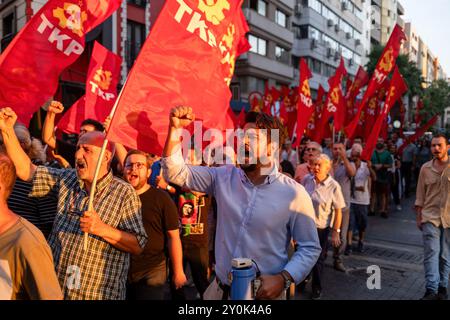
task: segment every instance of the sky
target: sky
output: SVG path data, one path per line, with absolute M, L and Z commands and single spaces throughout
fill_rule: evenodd
M 407 22 L 411 22 L 417 33 L 423 40 L 433 54 L 438 57 L 443 68 L 448 77 L 450 77 L 450 0 L 399 0 L 405 9 L 405 14 L 402 18 Z

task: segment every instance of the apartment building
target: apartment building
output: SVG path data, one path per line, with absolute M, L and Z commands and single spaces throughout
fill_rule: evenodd
M 295 70 L 295 78 L 294 83 L 298 83 L 298 66 L 300 58 L 305 57 L 314 76 L 310 81 L 310 86 L 313 92 L 321 85 L 328 89 L 328 78 L 334 74 L 342 56 L 344 58 L 346 67 L 350 75 L 355 75 L 365 53 L 363 42 L 367 43 L 363 34 L 364 30 L 363 25 L 364 16 L 362 2 L 358 0 L 353 1 L 345 0 L 305 0 L 297 2 L 295 14 L 293 21 L 293 29 L 295 36 L 294 47 L 292 51 L 293 66 Z
M 266 81 L 272 86 L 290 85 L 294 78 L 294 69 L 292 66 L 291 53 L 294 42 L 294 34 L 291 27 L 294 12 L 295 0 L 278 0 L 274 1 L 258 0 L 245 0 L 243 4 L 243 11 L 248 23 L 250 30 L 248 37 L 249 42 L 252 48 L 238 59 L 236 63 L 235 75 L 230 86 L 233 94 L 233 99 L 236 103 L 239 101 L 248 102 L 249 94 L 256 91 L 263 94 Z M 238 105 L 235 109 L 241 109 Z

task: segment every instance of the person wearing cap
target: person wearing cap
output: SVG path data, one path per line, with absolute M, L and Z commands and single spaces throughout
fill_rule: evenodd
M 65 299 L 87 300 L 96 299 L 125 299 L 125 290 L 130 258 L 130 254 L 140 254 L 147 241 L 147 235 L 143 226 L 141 212 L 141 204 L 137 195 L 132 186 L 113 176 L 109 166 L 115 149 L 109 145 L 102 159 L 98 160 L 105 137 L 104 133 L 95 131 L 86 133 L 79 139 L 75 156 L 75 169 L 58 169 L 34 165 L 22 149 L 13 129 L 17 116 L 11 108 L 1 108 L 0 113 L 0 130 L 6 150 L 16 166 L 17 176 L 25 181 L 32 181 L 31 197 L 41 197 L 52 195 L 58 198 L 57 213 L 48 242 L 52 250 L 57 276 Z M 94 210 L 88 211 L 89 194 L 93 183 L 97 160 L 101 162 L 93 205 Z M 89 233 L 87 250 L 83 249 L 84 232 Z

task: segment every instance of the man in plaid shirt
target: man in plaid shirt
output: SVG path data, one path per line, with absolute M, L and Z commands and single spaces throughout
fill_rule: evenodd
M 76 169 L 57 169 L 33 165 L 22 149 L 13 129 L 17 116 L 11 108 L 2 108 L 0 112 L 0 129 L 7 152 L 15 164 L 18 177 L 26 181 L 33 181 L 33 187 L 30 196 L 41 197 L 51 194 L 58 198 L 57 212 L 52 231 L 48 241 L 52 249 L 56 271 L 65 299 L 124 299 L 130 254 L 140 254 L 148 240 L 142 222 L 140 201 L 132 186 L 112 176 L 110 162 L 114 153 L 113 148 L 109 146 L 101 163 L 101 167 L 94 200 L 94 211 L 88 211 L 89 194 L 93 179 L 96 165 L 105 136 L 102 132 L 88 132 L 79 139 L 75 156 Z M 88 249 L 83 251 L 83 232 L 89 232 Z

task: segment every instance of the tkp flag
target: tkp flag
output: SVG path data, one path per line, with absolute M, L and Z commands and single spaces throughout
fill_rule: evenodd
M 297 105 L 297 120 L 296 139 L 294 147 L 298 147 L 304 133 L 307 128 L 309 120 L 311 116 L 314 111 L 314 107 L 311 95 L 309 83 L 309 79 L 313 77 L 304 58 L 301 58 L 299 67 L 300 75 L 299 83 L 298 92 L 299 97 Z
M 121 0 L 50 0 L 42 7 L 17 35 L 0 57 L 0 105 L 9 106 L 15 110 L 21 122 L 28 124 L 34 112 L 53 96 L 57 88 L 59 76 L 63 70 L 77 60 L 84 50 L 85 40 L 85 35 L 109 17 L 121 5 Z
M 86 94 L 75 103 L 64 115 L 58 124 L 58 128 L 69 133 L 79 133 L 82 121 L 86 119 L 92 119 L 103 123 L 110 113 L 117 97 L 117 87 L 120 75 L 122 59 L 117 55 L 107 49 L 95 41 L 93 52 L 91 58 L 86 85 Z
M 203 127 L 222 129 L 235 127 L 227 111 L 230 107 L 231 94 L 229 87 L 234 71 L 235 61 L 238 56 L 250 48 L 245 37 L 248 27 L 241 9 L 242 1 L 223 0 L 211 2 L 188 0 L 166 1 L 137 59 L 125 85 L 107 135 L 110 140 L 121 143 L 129 147 L 161 155 L 166 136 L 170 111 L 173 107 L 181 105 L 192 107 L 198 120 L 203 120 Z
M 407 92 L 408 88 L 406 84 L 397 67 L 395 68 L 389 89 L 387 92 L 386 99 L 378 117 L 377 118 L 370 136 L 366 143 L 365 147 L 360 158 L 366 161 L 370 160 L 376 145 L 377 140 L 380 135 L 381 130 L 385 120 L 386 120 L 390 111 L 396 102 Z
M 396 25 L 377 64 L 372 77 L 369 82 L 368 86 L 358 110 L 354 118 L 345 129 L 345 132 L 348 138 L 352 138 L 358 122 L 363 107 L 372 96 L 382 85 L 388 76 L 394 68 L 396 64 L 396 60 L 399 54 L 401 45 L 403 40 L 407 40 L 402 28 L 398 25 Z

